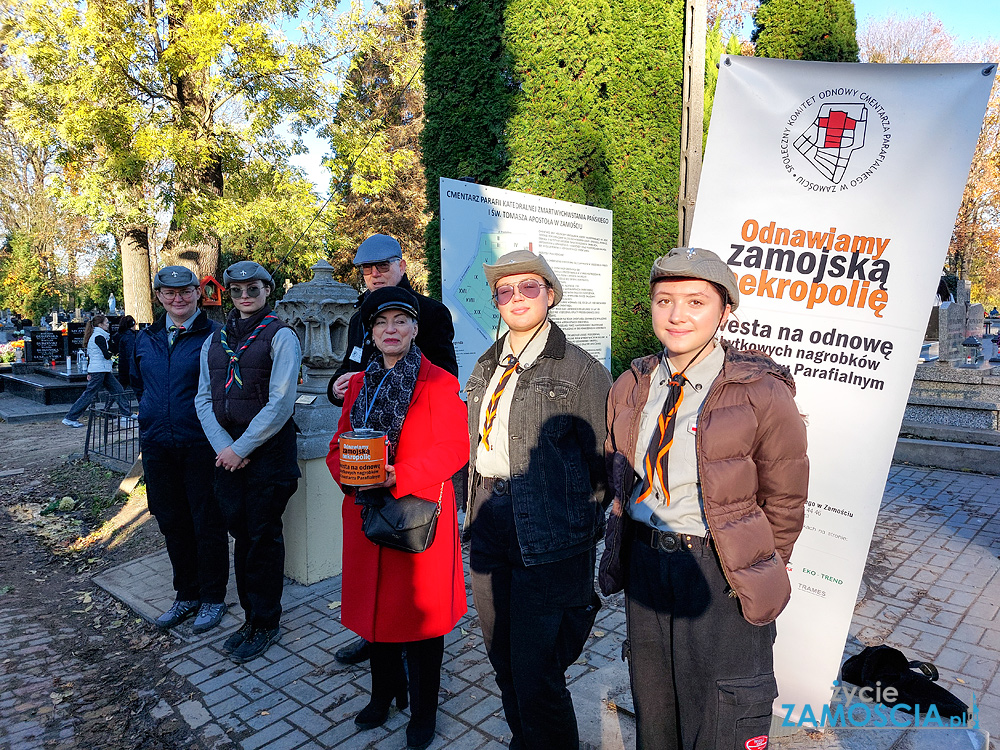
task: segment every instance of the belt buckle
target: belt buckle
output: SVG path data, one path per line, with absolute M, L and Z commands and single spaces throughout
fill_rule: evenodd
M 660 549 L 665 552 L 671 553 L 680 548 L 680 543 L 676 535 L 670 532 L 660 532 L 657 542 Z

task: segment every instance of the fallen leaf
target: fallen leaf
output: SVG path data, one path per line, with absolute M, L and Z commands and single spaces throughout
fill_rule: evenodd
M 341 605 L 341 601 L 332 601 L 328 603 L 328 609 L 332 610 L 336 609 Z
M 594 632 L 593 630 L 593 635 L 598 638 L 603 637 L 607 634 L 603 631 L 599 630 L 595 630 Z

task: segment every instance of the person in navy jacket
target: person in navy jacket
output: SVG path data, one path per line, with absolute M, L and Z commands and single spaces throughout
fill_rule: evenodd
M 200 290 L 197 275 L 183 266 L 167 266 L 157 272 L 154 281 L 155 296 L 166 311 L 155 323 L 137 334 L 131 376 L 134 390 L 142 393 L 138 416 L 148 506 L 164 536 L 173 571 L 175 603 L 155 621 L 161 629 L 169 629 L 194 616 L 193 632 L 202 633 L 218 625 L 226 611 L 225 597 L 229 573 L 227 529 L 213 490 L 216 454 L 204 432 L 194 407 L 200 372 L 200 351 L 204 342 L 220 327 L 198 308 Z

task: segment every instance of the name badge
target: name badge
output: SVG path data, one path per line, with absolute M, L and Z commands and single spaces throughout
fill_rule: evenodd
M 349 359 L 354 362 L 360 363 L 362 359 L 362 348 L 355 346 L 350 354 Z

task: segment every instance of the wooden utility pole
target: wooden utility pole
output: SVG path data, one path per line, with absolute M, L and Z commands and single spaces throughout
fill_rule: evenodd
M 680 173 L 678 207 L 678 245 L 687 247 L 694 212 L 702 165 L 703 148 L 707 15 L 706 0 L 687 0 L 686 5 L 684 33 L 684 68 L 681 130 Z

